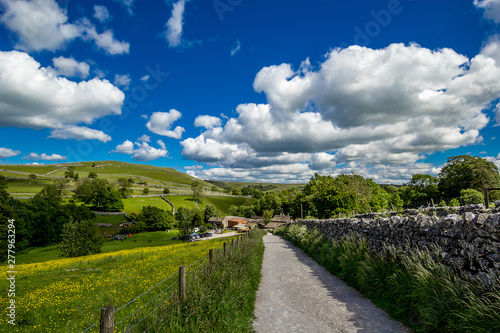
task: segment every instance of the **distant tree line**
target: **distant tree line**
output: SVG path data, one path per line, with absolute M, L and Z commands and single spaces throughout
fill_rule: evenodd
M 302 190 L 294 189 L 277 192 L 269 192 L 262 195 L 258 200 L 239 206 L 232 205 L 229 209 L 229 214 L 245 217 L 256 215 L 260 216 L 283 213 L 289 214 L 294 218 L 306 217 L 323 218 L 358 213 L 377 212 L 387 210 L 400 210 L 415 203 L 422 203 L 429 204 L 433 202 L 437 205 L 460 205 L 484 202 L 483 189 L 487 187 L 500 187 L 500 176 L 497 165 L 482 158 L 465 155 L 449 157 L 438 177 L 424 174 L 414 174 L 409 183 L 402 187 L 390 186 L 381 187 L 371 179 L 367 179 L 357 174 L 342 174 L 335 177 L 324 175 L 315 174 Z M 494 191 L 491 195 L 492 200 L 500 200 L 500 191 Z

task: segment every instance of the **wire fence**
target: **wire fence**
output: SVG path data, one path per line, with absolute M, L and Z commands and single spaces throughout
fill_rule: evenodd
M 161 313 L 169 310 L 172 305 L 179 301 L 181 288 L 180 284 L 184 283 L 184 287 L 193 279 L 209 267 L 215 255 L 220 256 L 222 252 L 230 251 L 236 245 L 240 243 L 247 234 L 239 235 L 228 244 L 225 243 L 218 248 L 209 250 L 209 254 L 184 267 L 186 274 L 183 282 L 180 269 L 166 278 L 150 288 L 127 303 L 120 306 L 116 310 L 112 306 L 112 327 L 103 328 L 103 319 L 105 316 L 104 312 L 109 310 L 105 306 L 101 310 L 101 320 L 96 322 L 82 331 L 82 333 L 91 332 L 147 332 L 156 327 L 160 322 L 162 318 Z

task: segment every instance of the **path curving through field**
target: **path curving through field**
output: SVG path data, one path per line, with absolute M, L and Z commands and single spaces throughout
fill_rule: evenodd
M 269 234 L 264 237 L 265 250 L 262 271 L 262 275 L 255 306 L 255 316 L 254 327 L 257 333 L 302 332 L 314 333 L 339 332 L 365 332 L 369 333 L 388 332 L 412 332 L 400 323 L 393 320 L 385 313 L 354 289 L 332 275 L 306 255 L 302 250 L 278 236 Z

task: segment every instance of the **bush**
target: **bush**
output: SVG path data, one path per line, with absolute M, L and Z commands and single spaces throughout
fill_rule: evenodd
M 169 189 L 165 187 L 163 190 L 163 194 L 169 194 L 170 192 L 170 190 Z
M 142 194 L 146 195 L 149 194 L 149 189 L 147 186 L 145 189 L 144 187 Z
M 465 189 L 460 191 L 460 200 L 463 205 L 470 204 L 476 204 L 483 203 L 485 199 L 483 194 L 480 192 L 474 189 Z

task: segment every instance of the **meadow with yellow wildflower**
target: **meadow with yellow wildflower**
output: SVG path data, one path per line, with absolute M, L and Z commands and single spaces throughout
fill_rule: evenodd
M 157 247 L 141 248 L 74 258 L 55 260 L 39 263 L 16 265 L 16 326 L 8 325 L 6 315 L 0 316 L 0 332 L 80 332 L 99 320 L 101 306 L 113 305 L 117 308 L 143 293 L 177 271 L 180 265 L 188 265 L 207 255 L 209 249 L 220 248 L 227 238 L 206 241 Z M 6 270 L 0 274 L 0 285 L 5 296 L 8 288 Z M 0 305 L 5 309 L 8 305 L 8 297 L 2 297 Z M 133 305 L 137 307 L 145 300 L 139 300 Z

